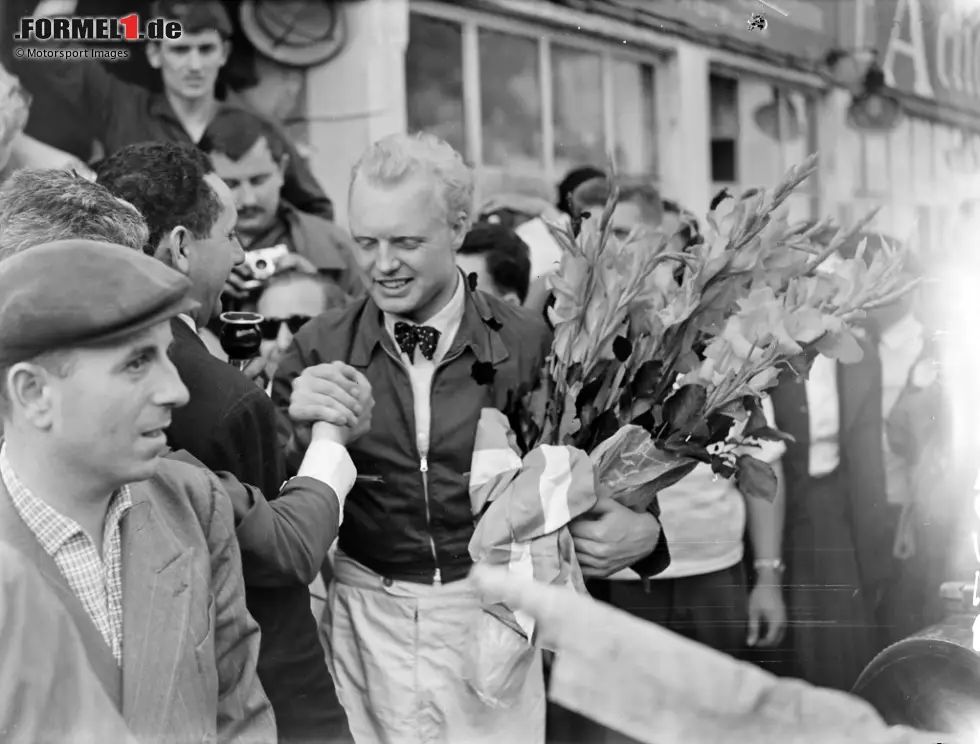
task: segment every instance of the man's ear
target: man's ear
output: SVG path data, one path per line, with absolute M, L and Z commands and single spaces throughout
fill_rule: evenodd
M 145 52 L 151 68 L 159 70 L 162 64 L 160 47 L 159 43 L 150 41 L 146 46 Z
M 284 153 L 281 158 L 279 163 L 279 167 L 280 175 L 284 177 L 290 163 L 290 158 L 289 153 Z
M 230 41 L 226 40 L 222 42 L 222 54 L 221 67 L 224 67 L 228 60 L 231 52 L 232 46 Z
M 190 263 L 191 237 L 189 231 L 184 226 L 177 226 L 164 236 L 157 252 L 158 257 L 165 258 L 168 264 L 175 269 L 186 275 L 190 274 Z
M 39 428 L 48 428 L 51 424 L 53 405 L 52 389 L 48 381 L 52 373 L 45 370 L 43 366 L 28 362 L 14 364 L 7 372 L 7 394 L 12 406 L 20 410 L 25 418 Z
M 453 251 L 455 252 L 460 249 L 464 241 L 466 235 L 470 227 L 470 222 L 469 215 L 461 211 L 451 228 L 453 235 Z

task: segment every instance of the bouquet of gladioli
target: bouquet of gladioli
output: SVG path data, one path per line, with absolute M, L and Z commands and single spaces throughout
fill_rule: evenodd
M 540 385 L 510 406 L 509 419 L 525 452 L 543 444 L 567 444 L 589 452 L 599 481 L 613 497 L 640 511 L 646 508 L 659 490 L 676 482 L 703 461 L 725 478 L 734 477 L 744 495 L 772 498 L 777 480 L 769 465 L 745 453 L 743 445 L 753 440 L 786 438 L 766 423 L 760 399 L 786 366 L 803 375 L 818 353 L 846 362 L 862 358 L 854 327 L 867 311 L 894 301 L 913 286 L 903 273 L 904 251 L 887 245 L 866 263 L 863 242 L 854 257 L 837 256 L 838 249 L 874 217 L 872 212 L 848 231 L 838 231 L 828 245 L 817 245 L 812 238 L 827 231 L 829 221 L 793 226 L 788 223 L 786 200 L 816 168 L 814 156 L 792 170 L 771 193 L 755 189 L 719 200 L 709 214 L 702 244 L 677 249 L 671 235 L 637 230 L 622 243 L 612 235 L 610 220 L 617 198 L 614 190 L 599 221 L 586 220 L 579 235 L 552 228 L 565 253 L 551 283 L 556 299 L 552 317 L 557 321 L 552 352 Z M 830 256 L 835 256 L 835 271 L 819 271 Z M 729 437 L 736 422 L 742 423 L 738 437 Z
M 839 257 L 833 273 L 818 269 L 874 215 L 820 247 L 812 238 L 827 233 L 828 223 L 790 227 L 784 201 L 815 169 L 813 158 L 791 172 L 770 194 L 758 189 L 712 206 L 702 244 L 679 248 L 671 235 L 636 232 L 621 242 L 613 236 L 609 221 L 616 204 L 615 190 L 598 221 L 586 220 L 579 235 L 552 228 L 563 250 L 561 265 L 553 278 L 555 333 L 551 352 L 537 388 L 513 395 L 504 412 L 486 411 L 478 424 L 470 484 L 473 512 L 479 523 L 468 548 L 474 563 L 504 566 L 513 573 L 585 591 L 567 524 L 593 507 L 601 491 L 638 512 L 647 509 L 660 490 L 680 480 L 702 461 L 724 478 L 735 477 L 738 488 L 749 497 L 773 498 L 778 483 L 770 465 L 744 452 L 754 441 L 786 437 L 767 424 L 760 399 L 786 366 L 803 375 L 819 352 L 843 361 L 858 361 L 861 353 L 854 326 L 868 310 L 892 302 L 912 287 L 903 275 L 904 253 L 887 245 L 866 263 L 863 243 L 854 257 Z M 487 607 L 468 654 L 466 678 L 472 689 L 489 705 L 511 705 L 519 698 L 533 655 L 533 623 L 501 605 Z

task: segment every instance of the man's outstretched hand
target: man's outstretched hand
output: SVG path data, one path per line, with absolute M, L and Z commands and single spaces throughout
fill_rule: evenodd
M 374 401 L 370 383 L 363 374 L 349 365 L 339 362 L 331 362 L 307 368 L 293 382 L 293 390 L 290 401 L 289 414 L 294 421 L 301 424 L 314 424 L 321 422 L 337 427 L 346 437 L 344 444 L 352 442 L 370 430 Z

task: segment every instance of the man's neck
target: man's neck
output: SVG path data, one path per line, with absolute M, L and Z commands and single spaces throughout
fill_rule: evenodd
M 454 297 L 462 279 L 460 272 L 456 270 L 455 275 L 455 281 L 448 283 L 446 288 L 444 288 L 431 304 L 421 309 L 420 311 L 407 316 L 406 319 L 419 324 L 425 324 L 447 307 Z
M 217 101 L 213 91 L 198 98 L 189 99 L 166 90 L 166 97 L 177 117 L 194 142 L 198 142 L 213 119 L 217 108 Z
M 41 448 L 22 441 L 15 435 L 11 439 L 11 432 L 7 432 L 6 443 L 6 455 L 11 467 L 18 478 L 33 496 L 45 503 L 62 515 L 75 521 L 97 544 L 101 544 L 102 533 L 110 501 L 117 486 L 96 482 L 90 474 L 75 472 L 63 465 L 56 456 L 43 456 Z

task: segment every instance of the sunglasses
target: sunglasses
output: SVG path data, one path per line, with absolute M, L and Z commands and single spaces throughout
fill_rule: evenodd
M 264 318 L 261 324 L 261 329 L 262 335 L 265 340 L 274 340 L 278 337 L 281 325 L 285 323 L 291 334 L 296 334 L 311 318 L 311 316 L 299 315 L 294 315 L 288 318 Z

